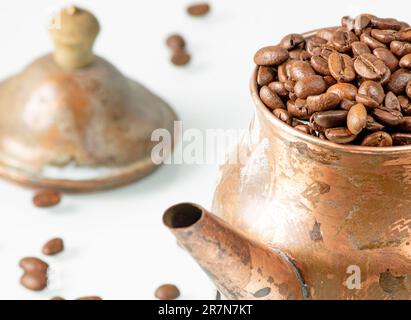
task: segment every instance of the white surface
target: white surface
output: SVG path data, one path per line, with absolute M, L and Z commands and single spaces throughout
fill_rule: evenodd
M 195 299 L 214 298 L 214 289 L 204 274 L 188 255 L 177 247 L 174 239 L 162 225 L 161 214 L 167 207 L 181 201 L 194 201 L 209 208 L 218 172 L 217 165 L 182 165 L 164 167 L 153 175 L 136 184 L 119 190 L 92 195 L 76 196 L 65 196 L 61 205 L 51 210 L 35 209 L 31 203 L 31 192 L 2 181 L 0 185 L 0 299 L 47 299 L 57 294 L 69 299 L 84 295 L 100 295 L 106 299 L 152 299 L 155 288 L 165 282 L 177 283 L 183 293 L 182 297 Z M 126 74 L 142 82 L 172 104 L 187 128 L 245 128 L 252 116 L 253 106 L 248 91 L 248 82 L 253 66 L 253 54 L 259 47 L 274 43 L 287 33 L 304 31 L 337 24 L 342 15 L 366 12 L 409 21 L 410 1 L 361 0 L 327 1 L 261 1 L 212 0 L 212 13 L 206 18 L 194 19 L 185 15 L 185 4 L 191 1 L 163 0 L 91 0 L 75 2 L 92 10 L 98 17 L 102 25 L 102 32 L 96 45 L 96 51 L 111 61 Z M 2 42 L 0 65 L 0 77 L 5 77 L 19 70 L 35 57 L 51 50 L 51 45 L 46 29 L 46 22 L 52 12 L 71 2 L 51 0 L 0 0 L 0 31 Z M 40 248 L 44 242 L 54 236 L 64 237 L 68 249 L 58 257 L 46 258 L 54 270 L 51 288 L 41 293 L 32 293 L 19 285 L 20 270 L 17 265 L 20 258 L 29 255 L 40 256 Z M 186 38 L 194 62 L 188 68 L 176 68 L 168 63 L 169 53 L 164 44 L 165 36 L 174 31 L 181 32 Z

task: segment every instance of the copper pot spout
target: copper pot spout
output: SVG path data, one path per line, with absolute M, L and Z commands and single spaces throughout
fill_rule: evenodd
M 252 241 L 219 218 L 197 205 L 188 203 L 181 203 L 170 208 L 164 213 L 163 221 L 176 237 L 181 245 L 189 252 L 210 277 L 227 299 L 309 299 L 308 293 L 303 279 L 292 259 L 279 249 L 264 247 Z

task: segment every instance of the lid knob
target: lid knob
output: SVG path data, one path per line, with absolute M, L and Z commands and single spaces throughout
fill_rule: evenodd
M 88 11 L 75 6 L 71 6 L 64 9 L 55 16 L 53 20 L 53 24 L 50 33 L 55 45 L 54 58 L 57 64 L 63 68 L 72 69 L 85 67 L 91 63 L 94 57 L 93 52 L 93 45 L 100 30 L 100 26 L 96 17 Z

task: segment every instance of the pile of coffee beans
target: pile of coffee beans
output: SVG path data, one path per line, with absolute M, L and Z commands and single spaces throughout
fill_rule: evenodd
M 182 36 L 178 34 L 173 34 L 166 38 L 166 44 L 170 49 L 172 54 L 171 57 L 171 61 L 174 65 L 178 66 L 182 66 L 187 64 L 190 62 L 191 58 L 190 54 L 186 51 L 186 42 Z
M 261 48 L 255 55 L 254 60 L 258 66 L 257 81 L 261 100 L 280 120 L 307 134 L 341 144 L 353 144 L 378 147 L 411 144 L 411 27 L 406 23 L 390 18 L 381 18 L 368 14 L 361 14 L 355 18 L 343 17 L 340 27 L 322 29 L 306 39 L 302 34 L 290 34 L 285 36 L 278 45 Z

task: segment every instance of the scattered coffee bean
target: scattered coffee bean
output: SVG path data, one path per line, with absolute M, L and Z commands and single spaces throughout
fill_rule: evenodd
M 35 271 L 31 271 L 33 272 L 25 272 L 21 278 L 20 281 L 22 285 L 28 289 L 35 291 L 40 291 L 46 288 L 47 286 L 48 279 L 47 278 L 47 274 L 43 272 Z
M 380 131 L 372 133 L 364 138 L 361 144 L 362 146 L 383 147 L 392 146 L 393 142 L 393 141 L 390 135 L 386 132 L 382 131 Z
M 34 195 L 33 199 L 33 203 L 36 207 L 43 208 L 51 207 L 56 205 L 60 203 L 61 199 L 61 195 L 58 191 L 52 190 L 40 190 Z
M 347 115 L 347 127 L 350 132 L 355 135 L 357 135 L 366 127 L 367 121 L 367 111 L 363 104 L 359 103 L 351 107 Z
M 166 40 L 166 44 L 170 49 L 175 50 L 181 50 L 185 49 L 186 43 L 184 39 L 181 35 L 177 34 L 171 34 Z
M 64 249 L 64 243 L 62 239 L 60 238 L 50 239 L 46 244 L 45 243 L 42 249 L 42 253 L 45 255 L 55 255 L 63 251 Z
M 78 298 L 75 300 L 104 300 L 101 297 L 97 296 L 86 296 Z
M 156 290 L 155 295 L 155 297 L 161 300 L 173 300 L 177 299 L 180 295 L 180 291 L 179 290 L 175 285 L 170 284 L 166 284 L 161 286 Z
M 190 5 L 187 8 L 187 13 L 192 16 L 203 16 L 209 13 L 210 9 L 210 5 L 207 3 L 198 3 Z
M 19 265 L 25 272 L 38 272 L 47 273 L 49 266 L 47 263 L 37 258 L 33 257 L 27 257 L 20 260 Z
M 175 65 L 178 66 L 182 66 L 187 64 L 190 62 L 191 58 L 190 54 L 189 54 L 184 50 L 176 50 L 178 51 L 174 51 L 171 58 L 171 62 Z

